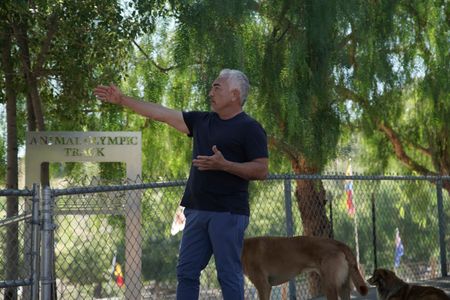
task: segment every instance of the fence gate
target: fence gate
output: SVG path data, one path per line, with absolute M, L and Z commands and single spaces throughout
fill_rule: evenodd
M 38 185 L 34 185 L 32 190 L 0 190 L 0 197 L 5 197 L 6 201 L 1 202 L 6 207 L 0 206 L 0 238 L 3 247 L 0 250 L 0 268 L 5 274 L 4 280 L 0 280 L 0 297 L 3 293 L 4 299 L 15 299 L 22 294 L 24 299 L 38 299 L 39 287 L 39 251 L 40 247 L 39 232 L 39 197 L 40 193 Z M 26 229 L 30 229 L 30 235 L 25 234 Z M 32 207 L 28 211 L 26 207 Z M 29 240 L 24 239 L 29 236 Z M 29 247 L 25 249 L 25 244 Z

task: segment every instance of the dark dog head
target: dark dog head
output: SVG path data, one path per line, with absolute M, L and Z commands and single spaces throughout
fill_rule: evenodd
M 428 286 L 422 286 L 409 284 L 404 281 L 395 275 L 395 273 L 386 269 L 376 269 L 373 274 L 368 280 L 369 284 L 376 286 L 379 299 L 410 299 L 408 300 L 439 299 L 446 300 L 450 299 L 442 290 Z
M 380 268 L 381 269 L 378 269 L 374 270 L 372 277 L 368 279 L 369 284 L 376 286 L 380 288 L 387 288 L 398 285 L 403 281 L 397 277 L 394 272 L 393 272 L 389 270 Z

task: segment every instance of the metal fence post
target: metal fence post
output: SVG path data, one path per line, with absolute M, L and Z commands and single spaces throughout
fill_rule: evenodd
M 31 300 L 39 300 L 39 252 L 40 246 L 39 244 L 40 240 L 39 229 L 40 225 L 39 218 L 39 209 L 40 189 L 39 185 L 35 184 L 33 186 L 32 209 L 32 221 L 31 219 L 32 227 L 31 255 Z
M 287 236 L 292 236 L 294 235 L 293 224 L 292 209 L 291 184 L 291 180 L 285 178 L 284 183 L 284 192 L 285 204 L 286 226 L 286 230 Z M 290 300 L 295 300 L 296 298 L 296 292 L 295 279 L 291 279 L 289 282 L 289 290 Z
M 436 183 L 437 199 L 438 218 L 439 236 L 440 252 L 441 272 L 441 276 L 448 276 L 447 267 L 446 244 L 445 241 L 445 226 L 446 226 L 443 206 L 442 183 L 442 178 L 439 178 Z
M 330 198 L 328 202 L 329 204 L 329 208 L 330 224 L 330 229 L 331 233 L 330 234 L 332 239 L 334 239 L 334 229 L 333 210 L 333 200 Z
M 53 201 L 50 188 L 46 186 L 43 191 L 43 198 L 42 221 L 42 225 L 41 229 L 42 233 L 42 249 L 41 272 L 41 276 L 40 280 L 41 284 L 41 299 L 46 300 L 52 299 L 52 287 L 53 279 L 52 272 L 53 248 L 52 241 L 53 241 L 52 237 L 54 226 L 52 222 L 53 206 Z

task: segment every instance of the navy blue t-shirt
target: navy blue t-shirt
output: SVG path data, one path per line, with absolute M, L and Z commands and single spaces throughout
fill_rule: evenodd
M 213 155 L 212 148 L 215 144 L 225 159 L 234 162 L 248 162 L 258 158 L 267 158 L 268 154 L 266 133 L 260 124 L 243 112 L 228 120 L 222 120 L 215 112 L 183 112 L 183 118 L 190 132 L 189 136 L 193 137 L 193 159 L 200 155 Z M 186 208 L 219 212 L 228 211 L 236 214 L 249 215 L 248 190 L 248 180 L 224 171 L 201 171 L 191 165 L 189 177 L 181 203 Z

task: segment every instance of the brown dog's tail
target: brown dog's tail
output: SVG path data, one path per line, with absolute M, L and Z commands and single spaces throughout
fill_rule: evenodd
M 359 270 L 356 265 L 349 265 L 349 268 L 350 276 L 359 293 L 364 296 L 365 295 L 368 293 L 368 288 Z
M 367 285 L 360 272 L 354 255 L 350 248 L 346 245 L 341 243 L 342 249 L 345 255 L 349 265 L 349 274 L 352 281 L 359 293 L 364 296 L 368 293 L 368 289 Z

